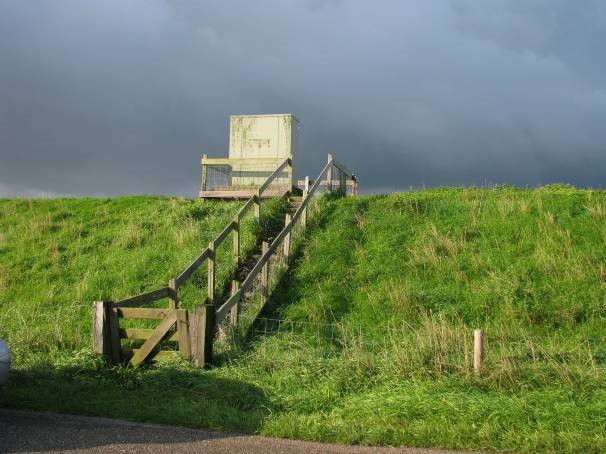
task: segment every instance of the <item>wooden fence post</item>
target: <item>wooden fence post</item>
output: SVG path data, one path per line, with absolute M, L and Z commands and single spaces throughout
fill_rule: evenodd
M 304 201 L 307 197 L 309 189 L 309 176 L 306 176 L 305 178 L 303 194 L 302 201 Z M 301 215 L 301 223 L 303 227 L 303 229 L 305 229 L 307 224 L 307 204 L 303 209 L 303 211 Z
M 290 159 L 288 167 L 288 176 L 289 184 L 288 191 L 292 191 L 293 186 L 294 188 L 293 173 L 293 165 L 292 160 L 293 156 L 291 155 L 290 154 L 289 159 Z
M 480 374 L 482 368 L 484 348 L 483 347 L 483 335 L 481 329 L 475 329 L 474 332 L 474 371 L 476 374 Z
M 111 345 L 108 321 L 107 317 L 108 311 L 107 313 L 108 301 L 95 301 L 93 304 L 93 321 L 92 325 L 93 329 L 93 352 L 98 355 L 102 355 L 108 358 L 111 358 Z
M 203 154 L 202 161 L 202 185 L 201 190 L 206 192 L 207 188 L 207 165 L 203 162 L 207 159 L 208 155 L 207 154 Z
M 209 248 L 208 269 L 207 292 L 208 299 L 211 304 L 215 303 L 214 302 L 215 292 L 215 273 L 216 257 L 215 244 L 214 240 L 209 243 L 208 250 Z
M 191 356 L 195 367 L 203 367 L 212 363 L 213 343 L 216 328 L 215 317 L 216 307 L 212 304 L 197 305 L 191 313 L 190 324 Z
M 171 279 L 168 284 L 168 286 L 171 290 L 171 293 L 169 297 L 170 300 L 169 304 L 169 308 L 174 309 L 176 309 L 178 305 L 178 290 L 176 285 L 176 281 L 175 279 Z
M 285 236 L 283 242 L 283 251 L 284 263 L 287 268 L 289 264 L 290 249 L 291 237 L 291 229 Z M 291 222 L 291 215 L 292 214 L 288 213 L 285 216 L 285 227 L 289 225 Z
M 236 326 L 238 322 L 239 310 L 240 302 L 238 302 L 231 308 L 230 315 L 230 323 L 232 326 Z M 232 280 L 231 296 L 232 296 L 238 291 L 239 287 L 239 283 L 236 279 Z
M 110 337 L 111 349 L 111 358 L 114 363 L 120 362 L 122 358 L 122 352 L 120 336 L 118 315 L 117 313 L 117 309 L 112 307 L 111 302 L 108 302 L 106 309 L 107 313 L 106 318 L 108 320 Z
M 327 172 L 327 191 L 332 192 L 332 165 L 330 165 Z M 330 163 L 334 160 L 332 154 L 328 154 L 328 158 L 327 162 Z
M 268 295 L 269 273 L 269 261 L 268 259 L 262 267 L 261 276 L 261 293 L 264 300 L 266 300 Z M 264 256 L 268 250 L 268 242 L 264 241 L 262 243 L 262 256 Z
M 191 352 L 189 332 L 188 326 L 187 311 L 183 309 L 179 309 L 175 312 L 177 313 L 176 322 L 176 326 L 178 341 L 180 355 L 185 359 L 189 360 L 191 356 Z
M 237 214 L 234 219 L 233 239 L 232 250 L 232 254 L 235 260 L 237 267 L 240 263 L 240 220 Z

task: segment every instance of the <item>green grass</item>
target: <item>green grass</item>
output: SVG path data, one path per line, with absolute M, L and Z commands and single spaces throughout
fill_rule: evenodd
M 382 196 L 323 200 L 307 240 L 299 242 L 293 267 L 282 275 L 263 316 L 283 321 L 252 325 L 250 335 L 239 337 L 213 370 L 198 371 L 178 361 L 137 370 L 120 367 L 109 368 L 89 353 L 87 324 L 91 313 L 83 307 L 80 320 L 59 319 L 56 339 L 45 340 L 42 348 L 23 339 L 19 323 L 3 315 L 20 306 L 25 317 L 42 305 L 51 304 L 64 315 L 72 305 L 108 297 L 123 273 L 131 277 L 120 286 L 120 296 L 164 284 L 172 272 L 187 263 L 199 243 L 188 254 L 174 247 L 176 233 L 189 216 L 179 216 L 196 202 L 137 198 L 89 201 L 15 201 L 1 201 L 0 258 L 0 335 L 17 341 L 15 374 L 0 396 L 3 405 L 100 415 L 298 438 L 375 445 L 399 445 L 526 451 L 600 452 L 606 450 L 606 327 L 606 192 L 551 186 L 532 190 L 511 188 L 477 189 L 439 189 Z M 149 211 L 165 209 L 162 226 L 151 227 L 149 240 L 133 243 L 127 227 L 136 201 L 143 219 Z M 474 376 L 471 365 L 472 330 L 480 326 L 486 333 L 486 362 L 481 377 Z M 99 216 L 107 221 L 90 230 L 103 239 L 87 250 L 71 231 Z M 235 207 L 219 204 L 196 222 L 200 229 L 229 220 Z M 69 259 L 52 261 L 62 234 L 78 266 Z M 170 257 L 153 271 L 144 266 L 153 257 L 151 243 Z M 97 213 L 106 203 L 115 206 L 103 215 L 75 214 L 80 203 Z M 55 230 L 39 220 L 65 211 Z M 37 279 L 20 279 L 18 271 L 36 269 Z M 43 251 L 28 263 L 25 251 Z

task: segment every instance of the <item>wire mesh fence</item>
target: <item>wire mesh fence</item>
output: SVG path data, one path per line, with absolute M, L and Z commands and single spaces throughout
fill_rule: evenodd
M 424 324 L 415 327 L 402 323 L 371 330 L 367 327 L 350 325 L 344 322 L 322 323 L 258 317 L 253 322 L 247 334 L 246 344 L 226 355 L 226 360 L 235 364 L 243 363 L 261 368 L 300 367 L 306 364 L 326 364 L 328 368 L 350 363 L 399 376 L 439 376 L 453 374 L 469 378 L 474 376 L 473 357 L 473 329 L 454 323 L 448 326 L 442 322 L 430 325 Z M 484 363 L 481 377 L 503 384 L 513 384 L 521 380 L 545 382 L 556 379 L 571 383 L 587 380 L 602 380 L 606 371 L 606 337 L 582 338 L 577 336 L 541 335 L 526 333 L 508 334 L 496 329 L 488 331 Z
M 205 164 L 205 173 L 203 191 L 247 191 L 253 194 L 272 174 L 276 169 L 279 164 L 247 162 L 248 163 L 218 164 Z M 264 192 L 264 196 L 268 197 L 280 195 L 291 188 L 291 175 L 289 169 L 285 168 L 271 183 L 269 187 Z

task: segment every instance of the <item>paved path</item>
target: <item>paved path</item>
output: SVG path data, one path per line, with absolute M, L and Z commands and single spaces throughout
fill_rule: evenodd
M 434 454 L 452 452 L 447 451 L 406 448 L 368 448 L 278 439 L 255 436 L 223 433 L 177 427 L 128 422 L 103 418 L 76 416 L 48 413 L 0 409 L 0 452 L 9 453 L 50 451 L 59 452 L 161 453 L 188 452 L 221 453 L 302 453 L 306 454 L 327 453 L 365 453 L 376 452 L 385 453 Z

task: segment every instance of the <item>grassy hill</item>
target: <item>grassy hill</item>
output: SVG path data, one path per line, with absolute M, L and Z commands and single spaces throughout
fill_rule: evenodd
M 553 186 L 530 190 L 512 188 L 476 189 L 439 189 L 382 196 L 324 200 L 307 239 L 298 244 L 294 266 L 283 276 L 264 314 L 221 355 L 219 366 L 203 372 L 179 361 L 138 370 L 119 367 L 109 369 L 89 353 L 89 302 L 95 299 L 127 295 L 161 285 L 196 254 L 235 212 L 237 204 L 205 204 L 184 200 L 152 198 L 89 200 L 0 201 L 0 335 L 16 345 L 16 367 L 12 380 L 0 394 L 1 404 L 320 440 L 361 443 L 532 451 L 543 450 L 598 452 L 606 449 L 606 327 L 606 192 Z M 474 376 L 471 365 L 472 329 L 483 328 L 486 339 L 486 363 L 481 376 Z M 185 292 L 185 301 L 195 302 L 203 282 Z M 42 319 L 53 313 L 51 327 Z

